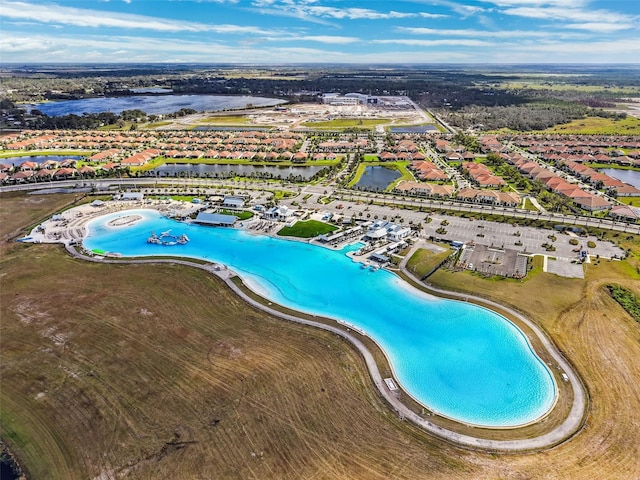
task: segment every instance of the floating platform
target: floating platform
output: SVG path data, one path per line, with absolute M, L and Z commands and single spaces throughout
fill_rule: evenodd
M 184 245 L 190 241 L 186 234 L 179 235 L 179 236 L 171 234 L 171 230 L 168 230 L 158 235 L 152 232 L 150 238 L 149 236 L 146 243 L 155 244 L 169 246 L 180 245 Z

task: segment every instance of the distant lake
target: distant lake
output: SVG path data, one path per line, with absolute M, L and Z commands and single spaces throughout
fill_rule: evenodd
M 139 109 L 149 114 L 166 114 L 176 112 L 184 108 L 200 111 L 219 111 L 227 109 L 237 109 L 244 108 L 249 105 L 256 106 L 274 106 L 287 102 L 283 100 L 263 97 L 245 96 L 197 95 L 136 95 L 125 97 L 104 97 L 52 102 L 39 103 L 30 105 L 29 110 L 35 108 L 49 116 L 61 116 L 69 114 L 81 115 L 87 113 L 112 112 L 118 114 L 125 110 Z
M 633 170 L 611 169 L 600 169 L 599 171 L 610 176 L 635 187 L 640 189 L 640 171 Z
M 8 157 L 0 158 L 0 163 L 9 164 L 9 163 L 15 166 L 20 165 L 25 162 L 28 161 L 39 163 L 42 163 L 48 160 L 59 162 L 69 159 L 75 160 L 79 160 L 85 158 L 81 156 L 73 156 L 43 155 L 40 156 L 24 156 Z
M 284 166 L 266 165 L 226 164 L 177 164 L 170 163 L 159 166 L 151 171 L 156 172 L 158 176 L 176 176 L 184 172 L 196 177 L 222 173 L 226 173 L 233 172 L 240 176 L 262 176 L 265 174 L 270 174 L 275 178 L 279 177 L 285 179 L 291 176 L 295 177 L 299 176 L 307 180 L 324 168 L 323 166 Z
M 354 187 L 369 190 L 383 190 L 392 182 L 400 177 L 402 175 L 397 170 L 388 168 L 383 166 L 367 166 L 364 173 L 358 182 Z
M 416 133 L 420 133 L 437 132 L 438 130 L 436 126 L 432 125 L 428 125 L 424 126 L 417 126 L 395 127 L 391 127 L 390 130 L 393 133 L 409 133 L 407 134 Z
M 171 93 L 174 91 L 170 88 L 158 87 L 138 87 L 129 89 L 132 92 L 139 93 L 137 94 L 147 93 L 162 94 Z

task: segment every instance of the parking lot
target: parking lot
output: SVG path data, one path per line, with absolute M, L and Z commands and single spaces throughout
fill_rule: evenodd
M 528 256 L 520 254 L 518 251 L 511 249 L 504 249 L 485 246 L 487 245 L 475 244 L 477 245 L 465 247 L 460 257 L 459 264 L 465 268 L 493 275 L 499 275 L 509 277 L 520 278 L 525 276 L 527 272 L 527 262 Z
M 484 221 L 465 218 L 437 215 L 431 215 L 432 220 L 425 228 L 425 236 L 448 241 L 473 242 L 491 247 L 505 249 L 512 249 L 525 254 L 544 254 L 551 255 L 559 260 L 571 261 L 579 258 L 579 251 L 583 249 L 587 250 L 589 255 L 605 258 L 619 258 L 624 255 L 624 251 L 611 242 L 602 242 L 594 236 L 582 237 L 553 230 Z M 595 248 L 587 248 L 587 241 L 591 241 L 597 244 Z M 542 244 L 548 244 L 553 246 L 556 250 L 547 250 Z M 573 237 L 578 241 L 578 245 L 573 245 L 569 242 Z M 435 233 L 441 226 L 447 233 Z M 445 219 L 447 224 L 442 224 Z

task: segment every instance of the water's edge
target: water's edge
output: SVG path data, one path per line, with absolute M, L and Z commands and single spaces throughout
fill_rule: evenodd
M 352 334 L 338 327 L 297 317 L 280 312 L 256 301 L 243 292 L 231 279 L 224 279 L 215 270 L 213 264 L 200 264 L 183 260 L 157 258 L 137 260 L 98 259 L 78 253 L 72 245 L 65 245 L 67 252 L 77 258 L 92 262 L 115 264 L 140 263 L 153 264 L 179 264 L 204 270 L 221 278 L 232 291 L 249 304 L 269 314 L 282 319 L 322 329 L 338 335 L 347 340 L 358 350 L 364 359 L 374 384 L 382 396 L 400 418 L 410 421 L 428 432 L 453 443 L 476 449 L 500 452 L 532 452 L 551 448 L 567 440 L 580 431 L 584 424 L 588 399 L 584 385 L 561 354 L 539 329 L 536 325 L 518 313 L 504 306 L 497 305 L 525 323 L 535 332 L 549 352 L 569 376 L 574 395 L 573 405 L 569 414 L 563 423 L 549 432 L 537 437 L 513 440 L 492 440 L 454 432 L 421 417 L 400 401 L 389 391 L 381 375 L 374 357 L 365 344 Z M 455 297 L 462 296 L 456 293 L 437 289 L 429 288 L 433 292 Z M 474 300 L 491 304 L 495 303 L 477 297 L 465 296 Z

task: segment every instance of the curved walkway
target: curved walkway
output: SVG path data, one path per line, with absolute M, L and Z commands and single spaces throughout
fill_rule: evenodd
M 586 394 L 581 383 L 566 361 L 553 345 L 534 324 L 516 312 L 506 309 L 533 329 L 546 347 L 568 375 L 574 390 L 574 402 L 569 416 L 563 423 L 553 430 L 539 437 L 517 440 L 492 440 L 479 438 L 451 431 L 433 423 L 423 418 L 411 410 L 389 391 L 379 371 L 373 355 L 359 338 L 341 328 L 305 319 L 277 311 L 253 299 L 240 289 L 232 280 L 236 274 L 217 264 L 201 264 L 185 260 L 165 259 L 120 260 L 90 257 L 80 253 L 71 245 L 65 244 L 66 249 L 73 257 L 94 262 L 116 264 L 133 263 L 157 264 L 161 263 L 178 264 L 198 268 L 214 274 L 224 280 L 231 290 L 246 302 L 254 307 L 279 318 L 325 330 L 340 336 L 352 343 L 358 350 L 364 359 L 374 384 L 384 398 L 400 417 L 410 421 L 427 431 L 453 443 L 483 450 L 509 452 L 542 450 L 556 445 L 568 439 L 581 428 L 586 402 Z M 504 306 L 477 297 L 482 302 L 505 309 Z M 457 296 L 459 295 L 436 289 L 431 290 L 449 295 Z M 459 297 L 474 298 L 467 295 Z

